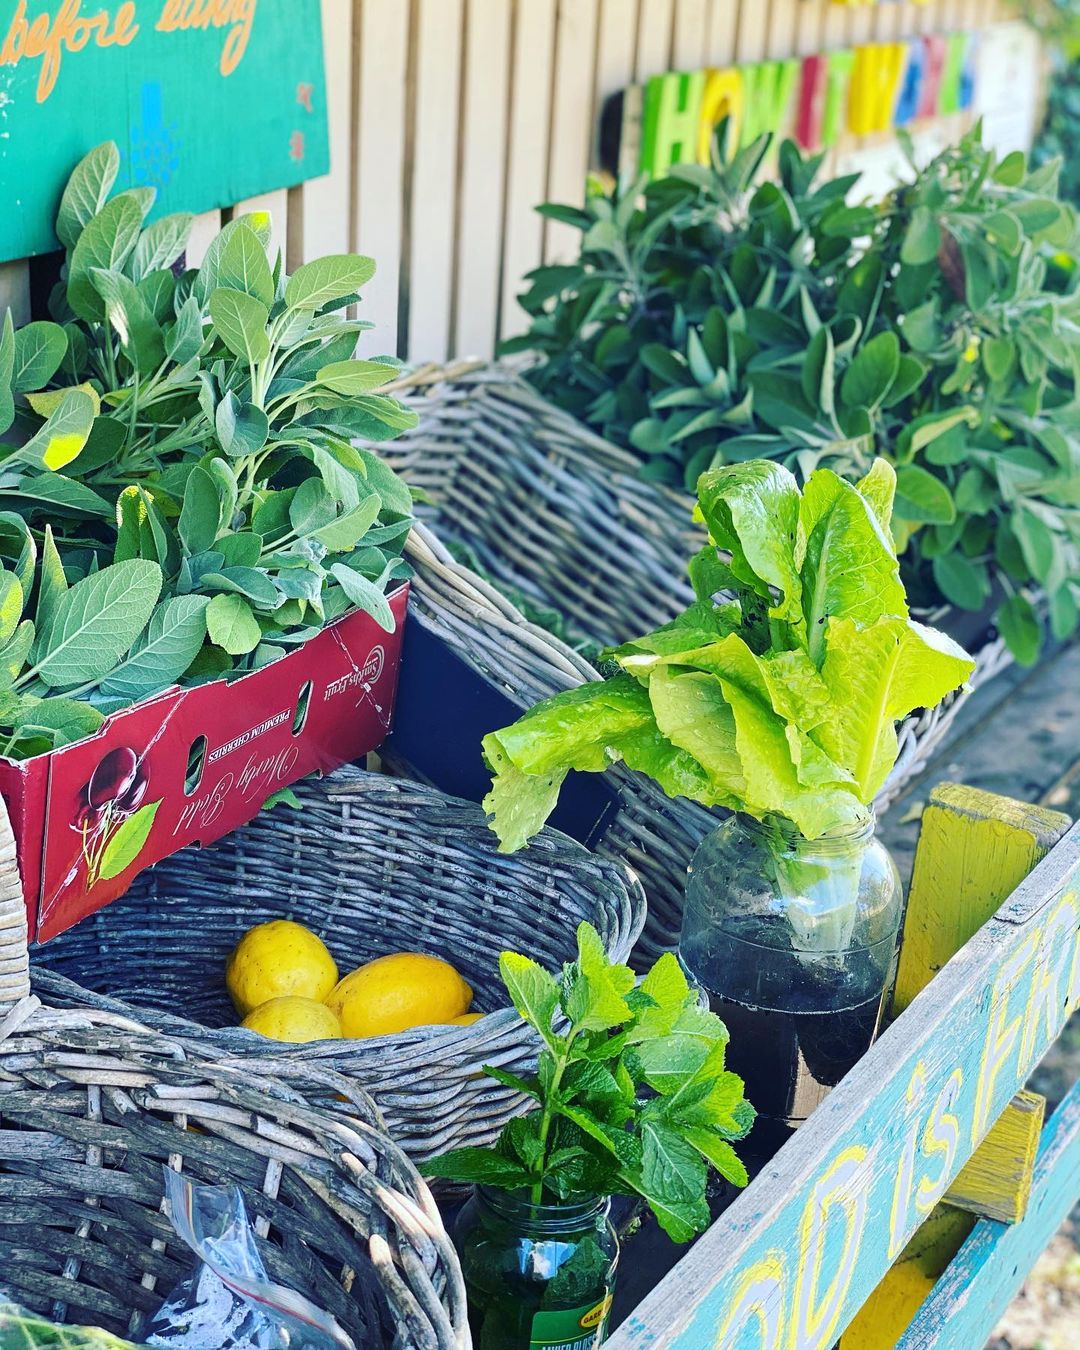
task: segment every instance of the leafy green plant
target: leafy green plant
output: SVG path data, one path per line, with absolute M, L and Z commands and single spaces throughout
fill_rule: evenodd
M 723 1068 L 728 1033 L 718 1017 L 700 1007 L 674 955 L 664 954 L 637 986 L 631 969 L 609 961 L 598 933 L 585 922 L 577 929 L 578 957 L 556 977 L 522 954 L 503 952 L 499 971 L 517 1011 L 538 1033 L 542 1043 L 536 1075 L 526 1080 L 491 1065 L 484 1072 L 536 1101 L 536 1107 L 507 1123 L 493 1148 L 469 1147 L 453 1151 L 420 1166 L 425 1175 L 525 1192 L 537 1205 L 587 1195 L 636 1194 L 646 1199 L 664 1230 L 676 1241 L 685 1241 L 707 1226 L 706 1182 L 710 1166 L 736 1185 L 746 1185 L 747 1174 L 730 1141 L 744 1138 L 755 1118 L 739 1077 Z
M 132 1344 L 98 1328 L 57 1325 L 20 1310 L 12 1304 L 0 1302 L 0 1344 L 7 1350 L 135 1350 Z
M 1080 618 L 1080 462 L 1076 283 L 1055 257 L 1075 248 L 1076 216 L 1057 199 L 1057 164 L 1030 171 L 1019 153 L 998 162 L 975 130 L 920 171 L 877 206 L 846 204 L 856 182 L 850 176 L 814 187 L 818 164 L 785 142 L 779 153 L 779 183 L 752 184 L 768 145 L 765 139 L 726 162 L 718 150 L 711 168 L 682 166 L 663 181 L 589 199 L 584 209 L 543 208 L 585 231 L 579 262 L 534 273 L 523 303 L 532 316 L 530 332 L 507 347 L 535 351 L 543 359 L 528 372 L 540 390 L 612 440 L 641 454 L 644 476 L 691 486 L 706 468 L 768 455 L 807 476 L 822 462 L 852 480 L 864 475 L 877 452 L 898 468 L 894 532 L 913 601 L 978 611 L 993 601 L 996 622 L 1018 660 L 1034 661 L 1041 641 L 1033 587 L 1045 594 L 1054 635 L 1071 634 Z
M 910 618 L 889 528 L 897 476 L 880 458 L 856 488 L 826 467 L 815 470 L 801 493 L 791 472 L 765 460 L 708 471 L 698 483 L 698 511 L 711 541 L 689 564 L 697 601 L 665 627 L 611 651 L 620 673 L 553 696 L 482 742 L 495 778 L 485 804 L 504 851 L 520 848 L 544 824 L 568 770 L 602 771 L 618 760 L 653 777 L 667 793 L 765 818 L 786 816 L 809 839 L 860 820 L 898 755 L 895 723 L 917 707 L 931 707 L 968 678 L 975 664 L 954 641 Z
M 245 215 L 223 227 L 198 269 L 180 270 L 192 218 L 176 214 L 145 224 L 154 193 L 136 188 L 110 195 L 120 164 L 117 148 L 106 142 L 79 163 L 61 199 L 56 230 L 66 249 L 64 273 L 49 302 L 56 320 L 14 329 L 9 313 L 0 335 L 0 433 L 11 431 L 13 442 L 0 448 L 0 587 L 8 605 L 0 629 L 0 721 L 12 756 L 73 740 L 97 717 L 167 686 L 267 664 L 355 605 L 389 631 L 395 623 L 384 593 L 409 571 L 400 556 L 411 522 L 412 494 L 376 454 L 352 441 L 379 442 L 415 424 L 416 417 L 385 392 L 399 371 L 395 359 L 357 359 L 357 336 L 370 325 L 345 314 L 375 270 L 371 259 L 346 254 L 312 261 L 286 277 L 280 255 L 270 262 L 268 220 Z

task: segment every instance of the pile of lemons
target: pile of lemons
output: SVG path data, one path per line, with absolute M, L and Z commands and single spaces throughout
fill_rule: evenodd
M 225 984 L 245 1027 L 277 1041 L 304 1042 L 337 1038 L 361 1038 L 389 1034 L 422 1025 L 471 1023 L 482 1014 L 468 1011 L 474 992 L 452 965 L 439 958 L 416 952 L 399 952 L 374 959 L 340 979 L 337 965 L 321 938 L 300 924 L 279 918 L 256 926 L 245 933 L 226 961 Z

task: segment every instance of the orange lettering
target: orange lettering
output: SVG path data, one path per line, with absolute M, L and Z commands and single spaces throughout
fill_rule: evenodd
M 26 38 L 28 27 L 25 16 L 26 6 L 26 0 L 19 0 L 18 7 L 9 27 L 2 50 L 0 50 L 0 64 L 7 64 L 14 65 L 19 59 L 22 53 Z
M 228 76 L 236 69 L 246 50 L 254 18 L 257 0 L 241 0 L 232 8 L 236 23 L 226 41 L 221 58 L 220 69 L 223 76 Z

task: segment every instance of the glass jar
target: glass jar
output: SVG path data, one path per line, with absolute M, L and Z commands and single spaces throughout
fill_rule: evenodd
M 591 1350 L 606 1338 L 619 1246 L 609 1218 L 610 1200 L 591 1198 L 559 1204 L 535 1204 L 525 1195 L 480 1186 L 461 1212 L 454 1229 L 454 1240 L 460 1256 L 467 1289 L 470 1324 L 475 1344 L 485 1350 L 528 1350 L 541 1346 Z
M 878 1033 L 884 1004 L 895 977 L 898 931 L 902 913 L 902 889 L 894 860 L 875 837 L 871 810 L 856 824 L 808 841 L 786 818 L 733 816 L 703 840 L 690 863 L 679 955 L 690 980 L 706 992 L 712 1009 L 726 1022 L 730 1035 L 726 1065 L 744 1079 L 746 1095 L 760 1116 L 749 1141 L 753 1150 L 771 1156 L 866 1051 Z

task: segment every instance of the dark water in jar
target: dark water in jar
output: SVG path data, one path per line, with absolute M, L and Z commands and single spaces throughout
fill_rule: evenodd
M 869 1048 L 875 1038 L 881 1018 L 884 993 L 848 1007 L 819 1011 L 784 1011 L 756 1008 L 720 997 L 707 989 L 710 1008 L 726 1023 L 730 1036 L 725 1065 L 745 1081 L 745 1094 L 761 1118 L 753 1133 L 760 1140 L 771 1124 L 779 1147 L 787 1133 L 798 1127 Z

